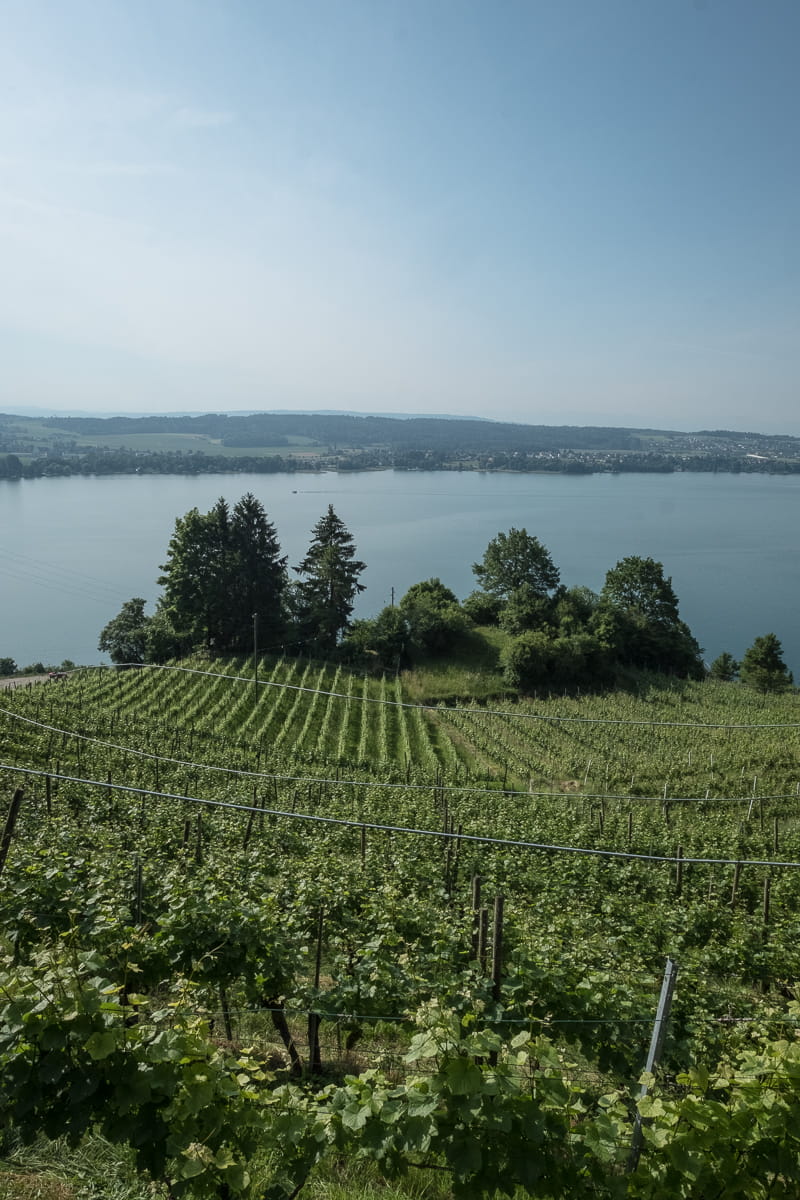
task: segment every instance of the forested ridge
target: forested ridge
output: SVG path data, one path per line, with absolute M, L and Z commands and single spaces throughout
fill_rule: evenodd
M 25 418 L 0 413 L 0 477 L 17 478 L 67 474 L 256 472 L 379 469 L 423 470 L 470 469 L 562 472 L 633 472 L 714 471 L 792 473 L 800 470 L 800 438 L 721 430 L 689 433 L 594 426 L 581 427 L 517 424 L 461 418 L 412 417 L 393 418 L 370 415 L 258 413 L 246 416 L 219 414 L 191 416 Z
M 212 414 L 190 417 L 169 417 L 47 418 L 47 425 L 75 434 L 164 433 L 175 432 L 198 433 L 237 447 L 276 445 L 274 438 L 303 436 L 322 444 L 363 445 L 376 444 L 437 449 L 460 449 L 503 448 L 516 441 L 525 449 L 583 448 L 630 449 L 639 445 L 635 431 L 618 428 L 539 426 L 467 419 L 424 417 L 390 418 L 373 415 L 323 414 L 283 414 L 260 413 L 247 416 Z

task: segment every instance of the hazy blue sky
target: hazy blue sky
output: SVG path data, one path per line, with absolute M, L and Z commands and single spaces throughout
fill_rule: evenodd
M 0 411 L 24 406 L 129 411 L 308 408 L 471 414 L 531 422 L 800 431 L 800 154 L 800 2 L 794 0 L 263 0 L 0 0 Z

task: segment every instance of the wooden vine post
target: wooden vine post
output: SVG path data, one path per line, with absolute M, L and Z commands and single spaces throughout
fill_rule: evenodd
M 233 1030 L 230 1007 L 226 989 L 223 985 L 219 985 L 219 994 L 220 1006 L 226 1037 L 229 1042 L 233 1042 Z
M 322 1068 L 319 1033 L 321 1019 L 318 1012 L 309 1012 L 308 1019 L 309 1068 L 311 1074 L 319 1074 Z M 324 916 L 324 909 L 320 908 L 318 917 L 317 938 L 314 978 L 314 991 L 318 992 L 320 983 L 323 940 Z
M 246 852 L 251 838 L 258 807 L 257 785 L 253 786 L 253 803 L 248 816 L 242 848 Z
M 143 876 L 141 860 L 138 853 L 135 858 L 134 906 L 134 924 L 141 927 L 142 921 L 143 887 Z
M 14 791 L 10 803 L 0 844 L 0 875 L 3 872 L 24 794 L 23 789 L 19 788 Z
M 492 942 L 492 964 L 493 998 L 499 1001 L 501 993 L 502 956 L 503 948 L 503 928 L 504 896 L 500 893 L 495 899 L 493 917 Z
M 482 907 L 479 912 L 477 956 L 481 972 L 485 974 L 487 961 L 488 923 L 488 908 Z
M 471 939 L 472 955 L 473 958 L 479 958 L 480 922 L 481 898 L 481 890 L 482 880 L 480 875 L 476 874 L 472 876 L 472 890 L 471 899 L 472 915 L 472 935 Z
M 459 868 L 461 845 L 461 840 L 463 829 L 462 823 L 459 823 L 455 831 L 455 842 L 452 860 L 452 868 L 448 890 L 450 895 L 453 895 L 457 887 Z M 451 832 L 453 832 L 452 825 L 451 819 Z
M 445 835 L 445 857 L 444 880 L 444 890 L 448 895 L 450 891 L 450 879 L 453 850 L 452 825 L 450 821 L 446 818 L 444 831 Z
M 496 1002 L 500 1000 L 501 990 L 503 943 L 503 929 L 504 897 L 501 893 L 495 897 L 493 916 L 492 941 L 492 992 L 493 998 Z M 493 1050 L 489 1055 L 489 1063 L 493 1066 L 497 1065 L 498 1057 L 497 1051 Z

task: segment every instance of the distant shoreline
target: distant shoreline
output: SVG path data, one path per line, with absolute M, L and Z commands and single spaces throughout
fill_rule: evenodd
M 800 461 L 763 464 L 744 464 L 735 460 L 728 464 L 702 465 L 641 465 L 633 466 L 594 464 L 583 464 L 579 470 L 568 466 L 548 468 L 537 465 L 529 467 L 435 464 L 411 467 L 392 464 L 345 464 L 322 461 L 315 465 L 282 461 L 280 465 L 273 465 L 271 460 L 230 458 L 220 461 L 209 457 L 202 466 L 193 464 L 179 470 L 174 464 L 166 469 L 148 465 L 108 469 L 88 469 L 78 464 L 49 459 L 12 475 L 0 473 L 0 482 L 11 483 L 57 478 L 119 478 L 135 476 L 146 478 L 157 476 L 198 477 L 209 475 L 240 475 L 244 474 L 314 476 L 332 472 L 340 475 L 395 472 L 401 474 L 463 473 L 552 476 L 635 475 L 704 474 L 789 476 L 800 474 Z
M 26 418 L 0 413 L 0 479 L 35 478 L 44 476 L 156 474 L 192 476 L 211 473 L 266 474 L 372 471 L 379 470 L 512 472 L 516 474 L 640 474 L 680 472 L 790 474 L 800 473 L 800 437 L 707 429 L 691 433 L 669 430 L 531 425 L 453 418 L 395 418 L 317 413 L 230 415 L 212 413 L 194 417 L 90 418 Z

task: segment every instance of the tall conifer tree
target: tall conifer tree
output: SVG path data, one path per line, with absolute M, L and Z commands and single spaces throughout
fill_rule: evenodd
M 297 586 L 299 632 L 304 641 L 321 652 L 334 649 L 340 635 L 348 626 L 356 595 L 365 589 L 358 579 L 366 564 L 355 558 L 355 547 L 353 538 L 330 504 L 326 513 L 319 520 L 312 531 L 312 539 L 305 557 L 295 569 L 301 578 Z
M 287 582 L 286 556 L 282 556 L 276 530 L 258 499 L 249 492 L 234 506 L 231 523 L 231 550 L 232 568 L 229 592 L 233 645 L 240 650 L 250 645 L 253 634 L 253 619 L 257 614 L 259 625 L 259 643 L 268 649 L 282 637 L 284 628 L 284 594 Z
M 174 629 L 194 645 L 223 647 L 227 636 L 224 607 L 224 580 L 228 572 L 227 543 L 230 514 L 225 501 L 221 498 L 209 513 L 201 514 L 196 507 L 177 519 L 168 550 L 167 561 L 160 569 L 164 572 L 158 581 L 164 588 L 164 608 Z
M 781 643 L 774 632 L 755 638 L 754 643 L 746 650 L 741 663 L 740 678 L 743 683 L 762 692 L 779 692 L 787 689 L 793 684 L 793 677 L 783 658 L 783 651 Z
M 258 613 L 262 638 L 279 636 L 282 626 L 283 594 L 286 582 L 286 558 L 281 556 L 276 532 L 258 499 L 247 493 L 231 511 L 223 498 L 205 515 L 195 508 L 177 520 L 159 583 L 164 587 L 163 608 L 172 627 L 192 644 L 226 651 L 246 649 L 252 644 L 254 614 Z

